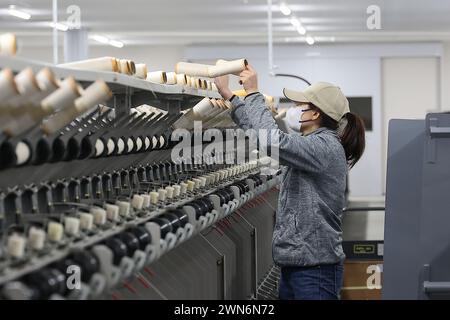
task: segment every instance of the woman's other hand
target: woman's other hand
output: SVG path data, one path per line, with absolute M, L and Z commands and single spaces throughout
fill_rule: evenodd
M 256 72 L 251 65 L 247 65 L 246 69 L 240 73 L 240 81 L 244 88 L 247 94 L 249 94 L 260 91 L 258 89 L 257 73 Z
M 216 77 L 214 81 L 217 87 L 219 92 L 221 95 L 225 100 L 229 100 L 233 95 L 233 94 L 229 87 L 229 76 L 227 75 L 223 75 L 225 76 Z

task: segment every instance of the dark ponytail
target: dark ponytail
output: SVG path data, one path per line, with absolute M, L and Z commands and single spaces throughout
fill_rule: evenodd
M 343 130 L 339 134 L 345 153 L 349 168 L 352 168 L 356 164 L 363 154 L 365 147 L 365 128 L 363 120 L 357 115 L 353 113 L 348 113 L 343 117 L 347 122 Z M 321 122 L 321 126 L 333 130 L 339 130 L 339 123 L 330 117 L 317 107 L 311 104 L 311 107 L 320 112 Z
M 340 134 L 341 142 L 344 148 L 348 165 L 351 168 L 356 164 L 361 157 L 364 151 L 365 147 L 365 128 L 363 120 L 357 115 L 353 113 L 348 113 L 344 116 L 347 122 L 343 130 Z

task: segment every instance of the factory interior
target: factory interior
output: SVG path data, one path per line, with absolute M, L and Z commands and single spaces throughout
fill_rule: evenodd
M 125 1 L 49 0 L 0 0 L 0 300 L 123 300 L 243 301 L 250 306 L 272 306 L 280 300 L 450 300 L 450 0 L 135 0 Z M 271 313 L 271 309 L 235 309 L 242 314 Z

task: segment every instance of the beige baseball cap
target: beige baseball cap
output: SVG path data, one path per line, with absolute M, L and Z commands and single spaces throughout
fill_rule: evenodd
M 347 99 L 342 92 L 340 88 L 330 83 L 324 82 L 317 82 L 306 88 L 303 92 L 287 89 L 283 89 L 284 96 L 292 101 L 304 103 L 312 103 L 333 119 L 339 122 L 345 114 L 350 112 L 349 103 Z

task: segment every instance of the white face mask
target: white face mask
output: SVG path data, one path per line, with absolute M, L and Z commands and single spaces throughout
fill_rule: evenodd
M 310 110 L 308 109 L 303 109 L 300 107 L 292 107 L 287 110 L 286 117 L 287 122 L 289 127 L 293 130 L 297 132 L 300 132 L 302 123 L 311 121 L 313 120 L 301 120 L 302 114 L 303 114 L 303 110 Z

